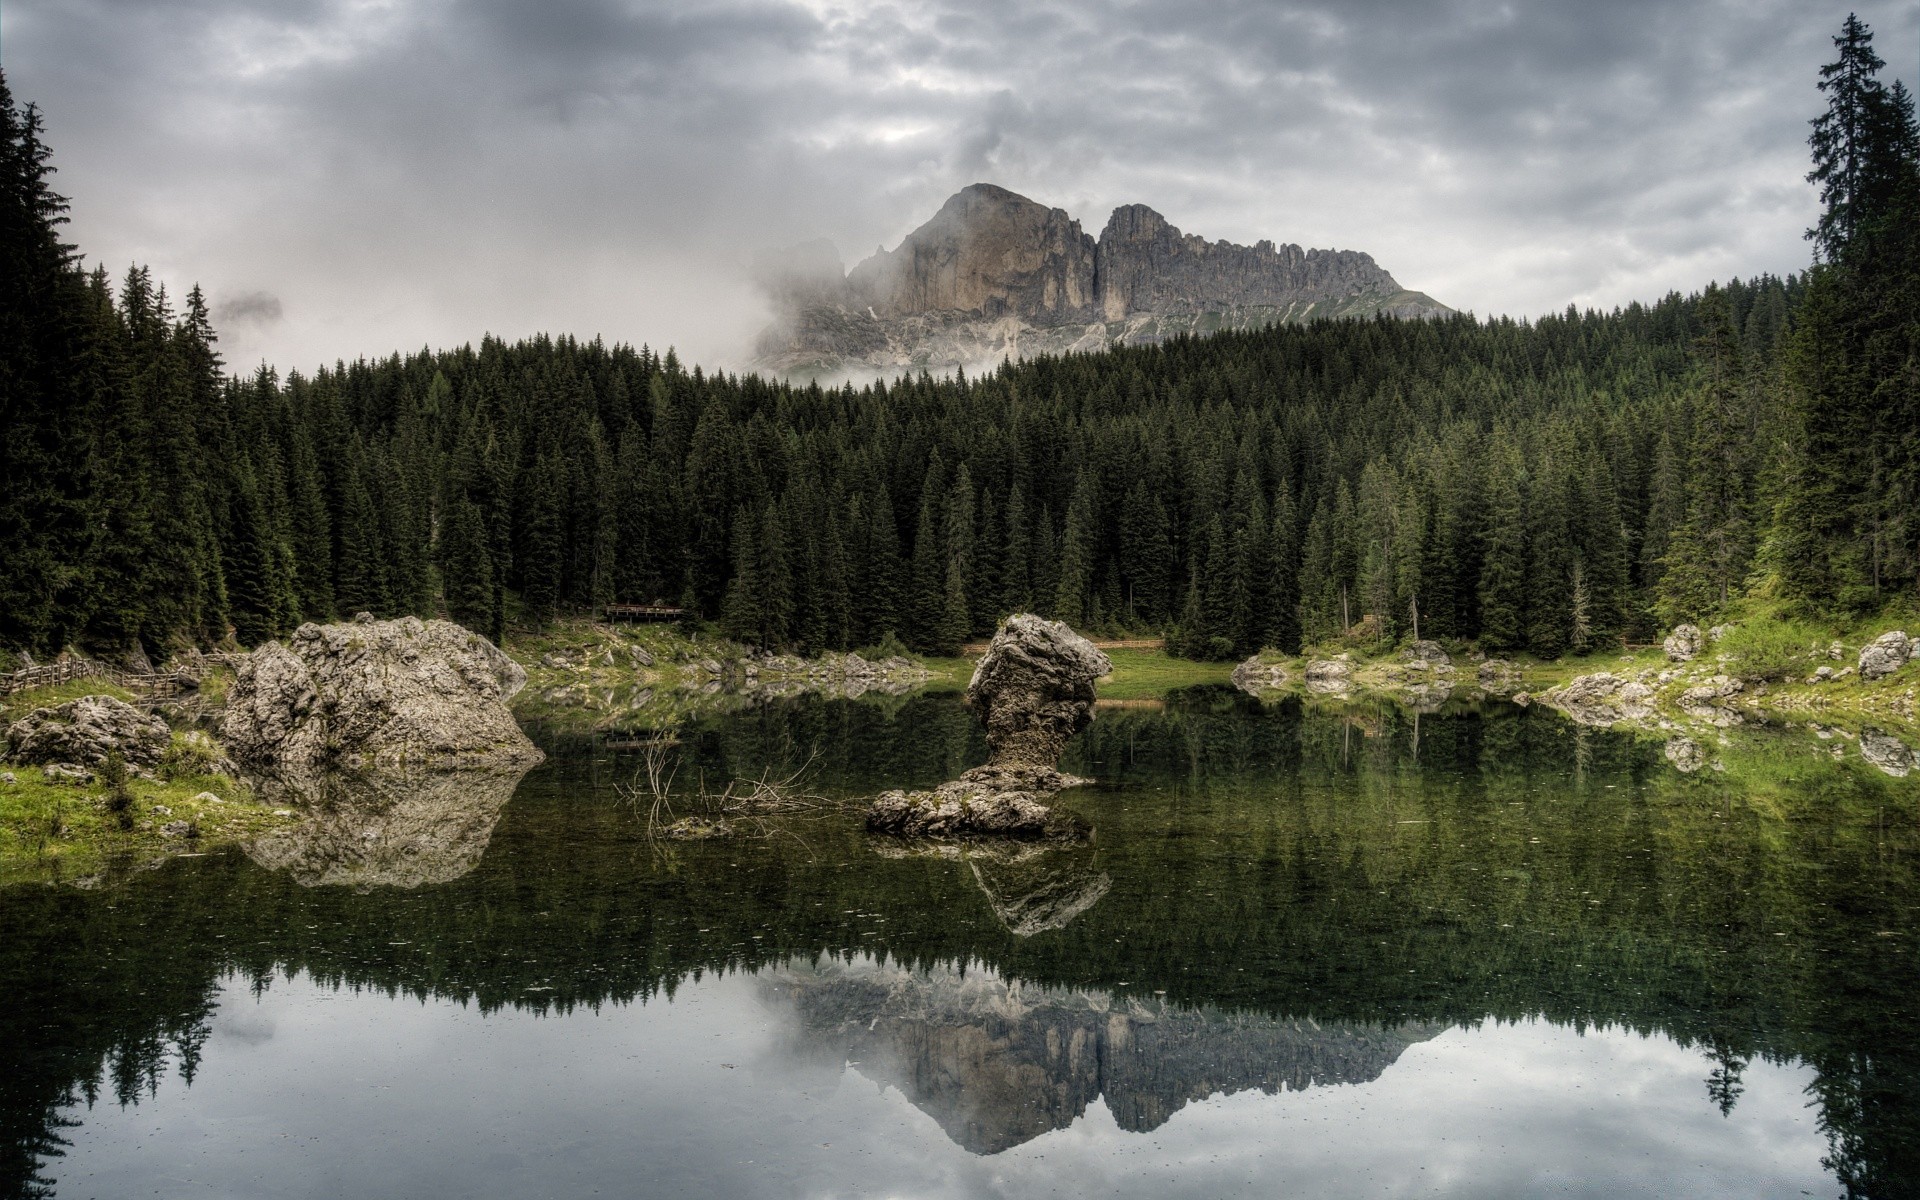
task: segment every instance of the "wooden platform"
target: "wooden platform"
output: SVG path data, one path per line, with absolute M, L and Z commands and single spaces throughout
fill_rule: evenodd
M 687 610 L 677 607 L 657 605 L 609 604 L 604 609 L 605 620 L 609 622 L 675 622 L 684 619 Z

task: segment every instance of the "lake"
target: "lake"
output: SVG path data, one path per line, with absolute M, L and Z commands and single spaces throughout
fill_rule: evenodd
M 1500 704 L 1417 713 L 1382 704 L 1256 700 L 1221 687 L 1102 709 L 1061 765 L 1098 783 L 1059 797 L 1095 829 L 1086 846 L 907 847 L 862 833 L 856 799 L 887 787 L 932 785 L 985 758 L 984 740 L 956 695 L 788 701 L 643 732 L 533 731 L 551 757 L 523 779 L 459 778 L 328 807 L 254 847 L 119 872 L 91 887 L 22 885 L 0 894 L 0 1189 L 62 1196 L 1011 1196 L 1912 1196 L 1920 1193 L 1920 978 L 1913 947 L 1920 894 L 1920 778 L 1887 775 L 1840 737 L 1739 729 L 1676 756 L 1654 740 L 1576 727 L 1549 712 Z M 743 823 L 728 840 L 649 840 L 646 807 L 622 792 L 665 736 L 681 790 L 797 770 L 819 807 Z

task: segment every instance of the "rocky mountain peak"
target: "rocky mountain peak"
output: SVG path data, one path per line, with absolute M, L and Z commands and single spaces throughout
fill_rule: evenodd
M 880 249 L 839 279 L 837 254 L 817 243 L 787 255 L 788 266 L 761 275 L 781 318 L 760 340 L 759 362 L 777 372 L 818 373 L 824 371 L 975 365 L 1028 354 L 1096 349 L 1114 342 L 1155 341 L 1174 334 L 1354 315 L 1433 316 L 1453 311 L 1421 293 L 1407 291 L 1366 253 L 1314 249 L 1262 240 L 1249 247 L 1187 235 L 1151 207 L 1134 203 L 1114 209 L 1097 241 L 1069 214 L 988 182 L 965 186 L 893 250 Z

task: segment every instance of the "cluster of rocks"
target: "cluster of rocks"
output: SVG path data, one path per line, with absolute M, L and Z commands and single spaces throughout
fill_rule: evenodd
M 1652 715 L 1655 688 L 1644 682 L 1602 672 L 1575 677 L 1563 686 L 1551 689 L 1535 698 L 1561 712 L 1578 724 L 1594 726 L 1609 726 L 1623 720 L 1642 720 Z
M 1092 720 L 1096 681 L 1113 669 L 1105 654 L 1064 624 L 1021 613 L 1006 620 L 975 669 L 966 697 L 987 730 L 989 762 L 929 791 L 888 791 L 872 801 L 865 823 L 870 831 L 912 838 L 1012 837 L 1033 839 L 1084 837 L 1085 826 L 1075 818 L 1054 811 L 1045 804 L 1058 790 L 1086 782 L 1060 773 L 1055 765 L 1066 743 Z
M 274 774 L 302 774 L 326 768 L 511 767 L 538 762 L 543 757 L 519 727 L 505 703 L 525 683 L 525 672 L 489 641 L 451 622 L 410 618 L 381 622 L 362 612 L 350 623 L 302 625 L 286 643 L 266 642 L 243 662 L 230 692 L 221 730 L 230 755 L 246 766 Z
M 172 733 L 164 719 L 107 695 L 90 695 L 26 714 L 6 728 L 7 758 L 20 764 L 42 765 L 49 779 L 87 780 L 116 753 L 133 773 L 148 774 L 158 767 L 168 751 Z
M 872 661 L 852 652 L 823 654 L 814 658 L 785 655 L 767 655 L 747 660 L 739 667 L 744 680 L 742 690 L 756 697 L 773 698 L 805 694 L 820 694 L 837 697 L 854 698 L 872 692 L 897 696 L 925 684 L 933 676 L 923 665 L 898 655 Z

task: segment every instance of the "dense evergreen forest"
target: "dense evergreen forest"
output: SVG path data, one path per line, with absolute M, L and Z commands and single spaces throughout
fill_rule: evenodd
M 357 612 L 445 614 L 490 633 L 615 601 L 676 600 L 744 642 L 810 650 L 890 643 L 947 652 L 1012 610 L 1031 609 L 1092 629 L 1166 630 L 1179 653 L 1220 658 L 1341 638 L 1451 637 L 1551 657 L 1704 618 L 1751 591 L 1819 609 L 1870 611 L 1920 585 L 1920 136 L 1907 90 L 1882 85 L 1869 31 L 1850 17 L 1819 83 L 1828 103 L 1809 138 L 1823 206 L 1808 272 L 1733 282 L 1607 313 L 1572 311 L 1538 320 L 1331 321 L 1006 365 L 987 375 L 822 389 L 686 368 L 672 354 L 559 336 L 342 364 L 314 373 L 227 375 L 199 288 L 177 302 L 140 267 L 115 282 L 59 239 L 64 216 L 38 114 L 0 87 L 0 646 L 46 655 L 68 644 L 136 659 L 192 644 L 257 643 L 307 621 Z

